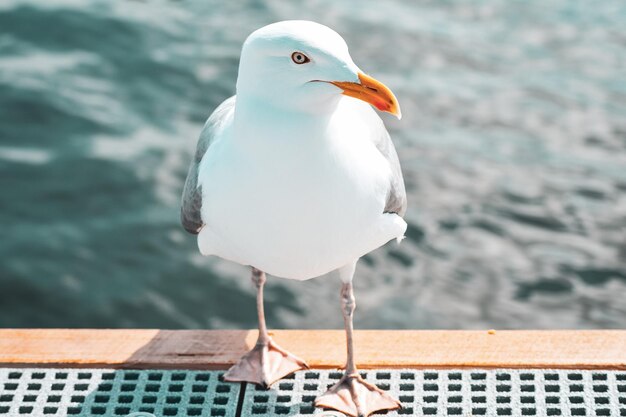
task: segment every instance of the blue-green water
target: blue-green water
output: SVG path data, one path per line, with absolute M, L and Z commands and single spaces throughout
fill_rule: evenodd
M 204 120 L 216 105 L 234 92 L 240 44 L 251 31 L 263 25 L 283 19 L 312 19 L 332 27 L 345 36 L 356 64 L 393 88 L 403 107 L 403 121 L 384 116 L 400 154 L 409 196 L 407 239 L 399 246 L 391 244 L 361 260 L 355 281 L 358 306 L 355 326 L 364 328 L 626 328 L 626 2 L 559 1 L 331 1 L 291 2 L 2 0 L 0 8 L 0 326 L 218 328 L 255 326 L 254 295 L 247 269 L 220 260 L 200 257 L 193 237 L 183 231 L 178 221 L 179 199 L 188 163 Z M 341 326 L 336 279 L 317 279 L 302 283 L 270 278 L 265 301 L 270 327 L 321 328 Z

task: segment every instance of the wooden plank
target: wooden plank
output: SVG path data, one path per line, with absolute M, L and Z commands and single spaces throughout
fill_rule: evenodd
M 360 368 L 537 368 L 626 369 L 626 331 L 395 331 L 361 330 L 355 333 L 357 363 Z M 106 367 L 133 368 L 224 369 L 231 365 L 255 343 L 257 331 L 240 330 L 129 330 L 53 329 L 0 329 L 0 366 Z M 277 330 L 272 332 L 277 343 L 304 359 L 314 368 L 335 368 L 343 366 L 345 359 L 345 338 L 342 330 Z

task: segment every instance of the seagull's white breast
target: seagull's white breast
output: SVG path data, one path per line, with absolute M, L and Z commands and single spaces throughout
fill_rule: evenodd
M 245 265 L 251 265 L 273 275 L 293 279 L 306 279 L 321 275 L 348 264 L 392 239 L 402 237 L 407 224 L 396 214 L 383 214 L 391 172 L 387 162 L 378 151 L 369 136 L 368 124 L 359 119 L 360 112 L 352 111 L 362 104 L 347 98 L 342 101 L 329 123 L 324 126 L 307 125 L 299 119 L 281 120 L 279 129 L 258 120 L 250 120 L 251 128 L 240 131 L 227 125 L 221 133 L 221 138 L 210 147 L 200 166 L 198 183 L 203 189 L 202 217 L 205 224 L 197 240 L 201 251 L 205 255 L 213 254 Z M 379 117 L 371 110 L 372 117 Z

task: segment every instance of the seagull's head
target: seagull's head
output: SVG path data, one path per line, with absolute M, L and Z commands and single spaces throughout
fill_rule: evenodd
M 264 105 L 309 112 L 322 112 L 332 109 L 343 95 L 353 97 L 369 103 L 381 111 L 388 112 L 400 118 L 401 114 L 398 102 L 391 90 L 380 82 L 362 72 L 353 61 L 343 38 L 333 30 L 323 25 L 307 21 L 284 21 L 265 26 L 252 33 L 243 44 L 237 84 L 237 94 L 255 99 Z

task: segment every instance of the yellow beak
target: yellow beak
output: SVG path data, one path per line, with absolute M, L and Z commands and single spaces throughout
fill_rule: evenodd
M 388 112 L 394 115 L 401 120 L 401 112 L 399 104 L 394 94 L 387 86 L 373 78 L 360 72 L 358 76 L 360 83 L 348 82 L 330 82 L 343 90 L 342 94 L 362 100 L 372 105 L 381 111 Z

